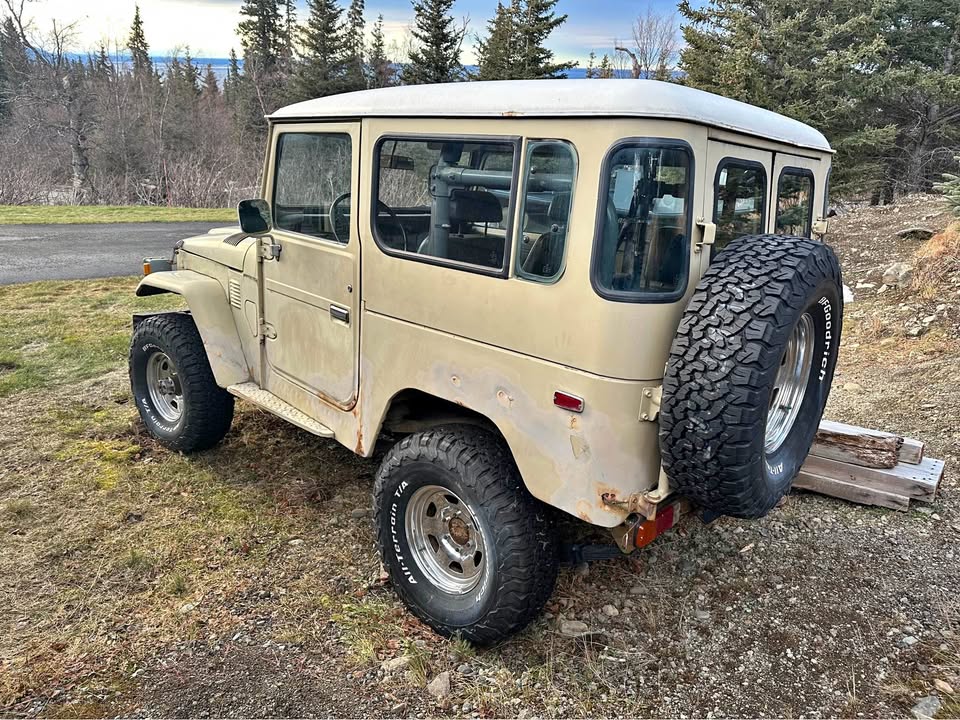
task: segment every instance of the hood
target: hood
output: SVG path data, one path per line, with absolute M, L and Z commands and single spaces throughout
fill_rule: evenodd
M 240 228 L 236 226 L 211 229 L 207 234 L 191 237 L 182 241 L 181 252 L 201 257 L 237 270 L 242 270 L 244 256 L 254 238 L 245 238 L 236 244 L 224 241 L 229 237 L 240 234 Z

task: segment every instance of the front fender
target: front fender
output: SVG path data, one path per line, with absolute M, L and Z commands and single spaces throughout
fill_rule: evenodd
M 175 270 L 151 273 L 143 278 L 136 289 L 136 295 L 140 297 L 165 293 L 178 294 L 186 300 L 206 350 L 208 359 L 217 384 L 222 387 L 249 381 L 251 373 L 242 351 L 242 345 L 225 289 L 216 279 L 191 270 Z

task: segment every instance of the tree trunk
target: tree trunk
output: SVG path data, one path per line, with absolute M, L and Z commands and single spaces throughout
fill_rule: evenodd
M 72 182 L 72 203 L 78 205 L 89 200 L 90 191 L 89 172 L 89 160 L 87 142 L 84 127 L 84 119 L 83 112 L 73 91 L 72 84 L 67 80 L 68 91 L 65 98 L 64 106 L 68 119 L 68 131 L 71 154 Z

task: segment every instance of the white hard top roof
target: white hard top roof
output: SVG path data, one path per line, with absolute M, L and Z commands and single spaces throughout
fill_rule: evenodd
M 776 113 L 713 94 L 676 84 L 649 80 L 610 79 L 606 80 L 565 80 L 560 79 L 465 82 L 444 84 L 399 86 L 341 94 L 305 101 L 281 108 L 269 117 L 274 120 L 370 117 L 640 117 L 688 121 L 824 152 L 833 152 L 823 134 L 808 125 Z

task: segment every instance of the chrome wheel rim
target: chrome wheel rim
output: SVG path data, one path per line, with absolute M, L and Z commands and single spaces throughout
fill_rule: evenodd
M 405 521 L 406 533 L 415 563 L 426 578 L 439 589 L 450 594 L 462 595 L 474 589 L 483 577 L 486 565 L 486 552 L 484 536 L 473 510 L 459 497 L 447 489 L 436 485 L 420 487 L 412 496 L 406 510 Z
M 177 369 L 170 358 L 165 353 L 155 352 L 150 357 L 147 364 L 146 377 L 147 390 L 152 404 L 157 413 L 166 421 L 170 423 L 177 423 L 183 414 L 183 392 Z
M 789 435 L 801 408 L 808 383 L 813 360 L 815 332 L 812 316 L 805 312 L 792 333 L 779 368 L 771 395 L 767 418 L 765 438 L 765 450 L 768 455 L 780 448 Z

